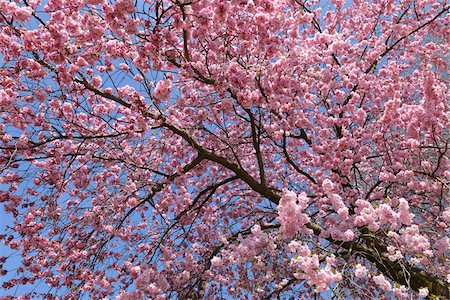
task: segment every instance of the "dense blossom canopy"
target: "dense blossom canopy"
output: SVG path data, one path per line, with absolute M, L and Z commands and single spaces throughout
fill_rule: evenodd
M 0 202 L 16 221 L 1 232 L 0 240 L 14 252 L 0 259 L 0 271 L 4 278 L 2 299 L 36 296 L 51 299 L 107 298 L 128 299 L 245 299 L 300 298 L 379 299 L 434 298 L 450 299 L 450 226 L 449 93 L 450 5 L 447 0 L 139 0 L 0 0 L 0 174 Z M 20 259 L 20 267 L 7 262 Z

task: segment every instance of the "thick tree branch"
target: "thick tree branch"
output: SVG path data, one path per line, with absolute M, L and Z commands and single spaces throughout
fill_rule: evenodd
M 257 132 L 254 115 L 253 114 L 249 109 L 245 109 L 250 118 L 251 131 L 252 135 L 252 143 L 255 150 L 256 155 L 259 169 L 261 184 L 265 186 L 266 186 L 266 180 L 263 161 L 260 146 L 260 136 L 259 131 L 259 129 L 257 134 Z

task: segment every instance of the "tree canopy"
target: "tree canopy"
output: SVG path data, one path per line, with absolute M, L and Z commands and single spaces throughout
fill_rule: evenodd
M 349 299 L 450 299 L 450 210 L 449 109 L 450 5 L 447 0 L 135 0 L 0 0 L 0 202 L 15 221 L 0 234 L 0 240 L 15 252 L 0 259 L 0 272 L 4 277 L 2 300 L 18 296 L 14 289 L 25 286 L 21 299 L 37 296 L 48 299 L 114 298 L 119 299 L 302 299 L 322 298 Z M 7 262 L 20 257 L 19 267 Z

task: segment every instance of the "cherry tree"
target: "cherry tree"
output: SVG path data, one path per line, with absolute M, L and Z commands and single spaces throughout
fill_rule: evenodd
M 0 51 L 3 62 L 0 71 L 0 201 L 15 220 L 0 238 L 15 254 L 0 258 L 4 300 L 13 298 L 17 287 L 26 286 L 29 292 L 21 295 L 21 300 L 34 296 L 49 299 L 109 298 L 124 299 L 263 299 L 288 298 L 389 299 L 450 299 L 449 89 L 450 3 L 446 0 L 335 0 L 323 2 L 312 0 L 85 0 L 0 0 Z M 19 256 L 21 264 L 12 269 L 7 261 Z

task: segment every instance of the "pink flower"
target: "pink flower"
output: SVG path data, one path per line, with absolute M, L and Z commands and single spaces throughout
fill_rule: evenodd
M 405 225 L 411 225 L 412 220 L 414 216 L 410 211 L 409 203 L 403 198 L 400 198 L 399 201 L 400 202 L 398 206 L 398 219 L 400 222 L 401 223 Z
M 215 256 L 215 258 L 214 256 L 211 260 L 211 265 L 214 267 L 218 267 L 222 266 L 222 259 L 218 257 Z
M 40 89 L 38 89 L 35 91 L 35 95 L 36 99 L 40 102 L 44 102 L 47 99 L 48 95 L 46 92 Z
M 160 100 L 166 100 L 169 98 L 171 89 L 171 80 L 167 79 L 165 79 L 158 82 L 155 88 L 154 93 L 155 98 L 159 99 Z
M 355 238 L 355 234 L 354 233 L 351 229 L 347 229 L 344 233 L 343 236 L 343 240 L 346 241 L 351 241 Z
M 305 230 L 305 226 L 310 220 L 309 218 L 303 211 L 307 208 L 309 200 L 306 194 L 302 193 L 298 195 L 291 191 L 286 191 L 283 196 L 277 208 L 279 216 L 277 218 L 281 225 L 281 230 L 287 237 L 291 237 L 301 231 Z
M 334 187 L 334 183 L 328 178 L 323 181 L 322 186 L 325 192 L 328 193 L 332 192 L 332 191 Z
M 126 72 L 130 70 L 130 68 L 127 64 L 123 63 L 122 64 L 121 62 L 120 67 L 123 71 L 127 71 Z
M 65 102 L 62 107 L 62 109 L 65 115 L 70 116 L 72 115 L 73 109 L 71 104 L 66 102 Z
M 130 272 L 131 276 L 135 279 L 139 276 L 141 272 L 141 268 L 138 266 L 134 266 L 130 268 Z
M 450 223 L 450 207 L 448 207 L 442 214 L 442 219 L 445 221 Z
M 89 65 L 89 63 L 82 57 L 80 56 L 78 57 L 76 62 L 77 66 L 81 68 Z
M 92 87 L 93 86 L 97 88 L 99 88 L 100 87 L 102 83 L 102 79 L 101 77 L 97 75 L 98 76 L 94 76 L 91 80 Z
M 397 217 L 398 219 L 398 214 L 393 211 L 390 205 L 383 203 L 378 207 L 376 211 L 377 211 L 378 218 L 381 225 L 388 224 L 396 223 Z
M 391 284 L 384 276 L 385 275 L 379 274 L 381 275 L 375 276 L 373 278 L 374 282 L 383 290 L 388 291 L 392 289 L 392 285 Z
M 358 263 L 355 267 L 355 271 L 354 269 L 355 275 L 356 277 L 361 278 L 365 277 L 367 275 L 367 271 L 366 267 L 363 266 L 359 264 Z

